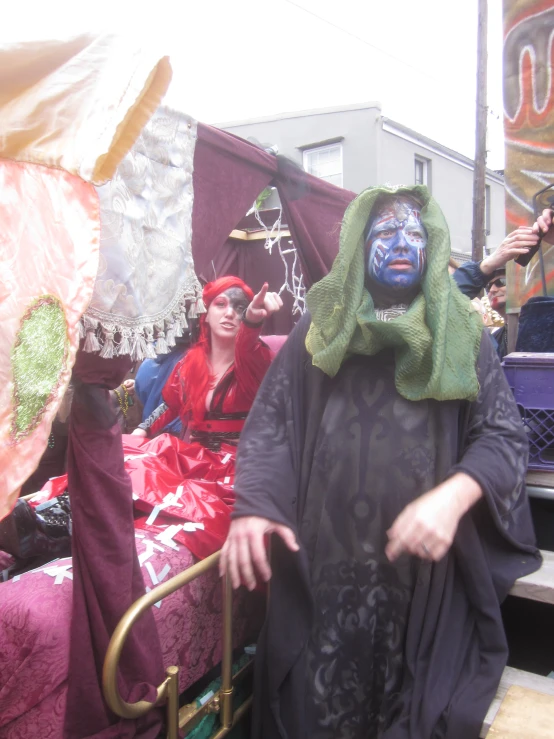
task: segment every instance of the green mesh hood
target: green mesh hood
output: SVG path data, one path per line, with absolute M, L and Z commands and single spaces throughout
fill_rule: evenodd
M 339 252 L 328 275 L 312 286 L 306 298 L 312 321 L 305 344 L 313 359 L 313 364 L 333 378 L 342 364 L 351 354 L 374 355 L 386 348 L 394 349 L 396 362 L 395 377 L 396 388 L 403 397 L 415 401 L 427 398 L 440 400 L 475 399 L 478 392 L 476 365 L 483 328 L 481 318 L 458 289 L 449 274 L 450 240 L 448 228 L 441 210 L 424 186 L 391 188 L 375 187 L 365 190 L 348 206 L 341 228 Z M 428 232 L 427 267 L 422 283 L 422 291 L 413 301 L 406 313 L 388 322 L 377 321 L 371 295 L 364 285 L 365 269 L 364 231 L 376 197 L 386 194 L 403 194 L 412 196 L 422 203 L 421 218 Z

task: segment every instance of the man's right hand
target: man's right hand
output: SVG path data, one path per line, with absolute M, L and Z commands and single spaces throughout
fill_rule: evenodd
M 287 547 L 294 552 L 300 550 L 295 535 L 290 528 L 261 517 L 253 516 L 248 516 L 232 520 L 227 539 L 222 549 L 219 567 L 220 577 L 228 570 L 233 588 L 237 589 L 243 582 L 250 591 L 256 587 L 256 571 L 266 583 L 271 577 L 271 570 L 268 559 L 265 544 L 265 537 L 274 533 L 280 536 Z
M 133 435 L 141 437 L 147 437 L 148 433 L 145 429 L 140 428 L 136 428 L 132 433 L 131 435 Z
M 480 265 L 481 272 L 486 275 L 492 274 L 496 270 L 503 268 L 507 262 L 529 252 L 532 247 L 536 245 L 539 237 L 533 227 L 520 227 L 508 235 L 494 252 L 483 260 Z

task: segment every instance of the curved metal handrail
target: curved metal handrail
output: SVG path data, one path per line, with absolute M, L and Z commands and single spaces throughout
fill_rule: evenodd
M 162 684 L 157 687 L 156 701 L 152 702 L 143 700 L 131 704 L 123 700 L 119 692 L 117 681 L 117 671 L 122 650 L 126 640 L 134 624 L 144 613 L 156 603 L 192 581 L 218 564 L 220 556 L 219 551 L 178 574 L 169 580 L 158 585 L 140 598 L 128 609 L 119 622 L 113 634 L 108 647 L 104 663 L 102 680 L 104 696 L 111 710 L 122 718 L 137 719 L 168 698 L 175 701 L 172 691 L 176 689 L 178 702 L 177 667 L 169 667 L 166 672 L 167 677 Z

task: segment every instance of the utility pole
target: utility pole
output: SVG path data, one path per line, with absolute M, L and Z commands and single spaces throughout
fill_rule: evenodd
M 478 0 L 478 27 L 477 60 L 476 121 L 476 140 L 474 170 L 473 191 L 472 255 L 473 261 L 480 261 L 483 257 L 483 247 L 486 239 L 485 230 L 485 180 L 486 158 L 487 119 L 487 0 Z

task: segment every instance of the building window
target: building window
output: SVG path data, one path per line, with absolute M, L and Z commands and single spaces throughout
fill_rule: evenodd
M 485 235 L 489 236 L 491 232 L 491 190 L 490 185 L 485 185 Z
M 303 155 L 303 165 L 306 172 L 342 188 L 343 179 L 342 144 L 333 144 L 304 150 Z
M 416 155 L 414 159 L 414 181 L 416 185 L 425 185 L 431 190 L 431 161 L 423 157 Z

